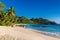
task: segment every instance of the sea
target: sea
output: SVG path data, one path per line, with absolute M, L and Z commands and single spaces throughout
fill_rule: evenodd
M 57 37 L 59 37 L 60 39 L 60 24 L 50 25 L 52 24 L 29 24 L 25 25 L 25 28 L 27 28 L 31 29 L 36 30 L 41 33 L 52 36 Z

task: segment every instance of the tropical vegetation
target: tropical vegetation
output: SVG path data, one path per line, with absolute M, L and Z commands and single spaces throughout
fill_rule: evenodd
M 56 24 L 56 22 L 50 21 L 46 19 L 40 18 L 33 18 L 29 19 L 24 16 L 19 17 L 14 14 L 16 14 L 14 9 L 11 5 L 7 11 L 4 11 L 5 6 L 6 7 L 1 1 L 0 3 L 0 25 L 4 25 L 2 26 L 7 25 L 7 26 L 11 25 L 19 23 L 19 24 L 23 23 L 24 24 Z

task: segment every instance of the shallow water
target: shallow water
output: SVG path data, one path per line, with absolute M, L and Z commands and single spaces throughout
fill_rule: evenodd
M 41 31 L 46 34 L 52 35 L 60 37 L 60 25 L 50 25 L 38 24 L 28 24 L 24 26 L 27 28 L 34 29 L 40 31 Z

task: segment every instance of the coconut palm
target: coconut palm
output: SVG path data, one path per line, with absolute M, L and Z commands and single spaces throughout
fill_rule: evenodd
M 5 6 L 1 1 L 0 3 L 0 10 L 2 10 L 6 7 Z

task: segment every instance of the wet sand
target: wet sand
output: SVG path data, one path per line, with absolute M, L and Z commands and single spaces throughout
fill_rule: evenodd
M 60 40 L 59 38 L 57 38 L 49 36 L 36 32 L 35 32 L 32 30 L 21 27 L 12 27 L 0 26 L 0 40 Z

